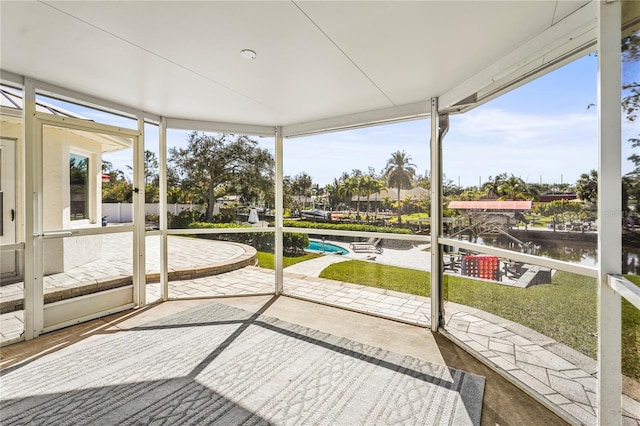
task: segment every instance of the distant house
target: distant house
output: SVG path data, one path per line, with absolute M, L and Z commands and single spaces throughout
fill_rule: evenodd
M 478 201 L 452 201 L 448 204 L 448 208 L 462 211 L 469 216 L 479 213 L 493 221 L 507 225 L 512 225 L 522 220 L 528 224 L 522 213 L 532 210 L 533 201 L 519 201 L 507 200 L 503 201 L 491 200 L 480 200 Z M 515 218 L 515 223 L 510 220 Z
M 295 206 L 296 205 L 301 208 L 305 208 L 305 207 L 314 205 L 315 197 L 313 197 L 302 195 L 293 195 L 292 194 L 291 199 Z
M 392 202 L 398 200 L 398 190 L 395 188 L 387 188 L 389 189 L 384 189 L 377 193 L 371 194 L 368 198 L 372 209 L 381 208 L 382 201 L 386 198 L 390 198 Z M 429 199 L 430 195 L 430 191 L 421 187 L 417 187 L 410 189 L 400 189 L 400 200 L 404 200 L 408 195 L 412 202 Z M 355 206 L 359 198 L 361 205 L 367 202 L 367 196 L 359 195 L 354 195 L 351 200 L 352 207 Z

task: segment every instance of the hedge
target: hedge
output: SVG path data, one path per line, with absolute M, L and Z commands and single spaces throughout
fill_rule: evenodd
M 362 224 L 352 224 L 330 223 L 303 221 L 296 221 L 289 220 L 282 222 L 285 227 L 309 228 L 316 229 L 320 229 L 343 230 L 350 231 L 373 232 L 380 232 L 400 234 L 412 234 L 413 232 L 409 229 L 402 228 L 384 227 Z
M 253 246 L 257 251 L 274 253 L 275 249 L 275 237 L 274 233 L 266 232 L 253 232 L 251 233 L 210 234 L 198 235 L 198 238 L 229 241 L 241 243 Z M 285 254 L 301 254 L 309 244 L 309 238 L 307 234 L 285 232 L 283 235 L 283 249 Z M 188 225 L 188 229 L 221 229 L 244 228 L 250 228 L 250 226 L 237 224 L 227 223 L 194 222 Z

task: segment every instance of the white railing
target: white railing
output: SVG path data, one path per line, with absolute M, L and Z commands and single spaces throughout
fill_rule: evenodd
M 638 309 L 640 309 L 640 288 L 622 276 L 618 275 L 608 275 L 608 285 L 618 294 L 632 304 Z

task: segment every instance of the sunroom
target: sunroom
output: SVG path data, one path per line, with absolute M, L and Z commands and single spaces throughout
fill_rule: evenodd
M 640 384 L 625 370 L 638 359 L 638 349 L 623 338 L 625 315 L 638 315 L 640 292 L 622 273 L 638 274 L 636 267 L 623 269 L 621 257 L 638 260 L 624 247 L 622 184 L 629 125 L 621 108 L 623 83 L 636 80 L 637 58 L 620 44 L 640 31 L 640 6 L 634 1 L 537 1 L 297 2 L 1 2 L 1 84 L 21 105 L 2 105 L 1 156 L 2 225 L 0 235 L 3 275 L 0 285 L 3 357 L 3 417 L 11 424 L 29 418 L 36 424 L 58 411 L 61 421 L 124 423 L 161 418 L 173 395 L 184 391 L 174 380 L 188 379 L 194 395 L 210 392 L 200 409 L 223 399 L 230 417 L 205 417 L 225 422 L 360 423 L 385 419 L 411 424 L 445 421 L 424 404 L 440 393 L 416 393 L 421 408 L 404 415 L 391 411 L 391 390 L 405 386 L 397 377 L 375 387 L 380 374 L 366 370 L 369 365 L 417 370 L 331 340 L 334 332 L 304 315 L 358 322 L 348 315 L 365 314 L 369 321 L 388 320 L 460 348 L 557 419 L 572 424 L 640 424 Z M 598 66 L 592 82 L 598 92 L 589 113 L 597 112 L 586 127 L 596 141 L 591 150 L 597 172 L 596 219 L 588 232 L 545 233 L 566 252 L 569 239 L 579 238 L 594 246 L 594 262 L 587 264 L 520 250 L 531 228 L 511 234 L 511 247 L 462 239 L 466 227 L 445 214 L 444 188 L 453 151 L 446 145 L 461 117 L 586 57 Z M 345 159 L 356 168 L 369 153 L 402 154 L 408 134 L 418 141 L 412 156 L 429 177 L 429 196 L 418 215 L 401 219 L 402 199 L 389 200 L 385 229 L 339 226 L 380 217 L 384 202 L 369 197 L 386 189 L 341 194 L 358 205 L 308 225 L 292 216 L 287 200 L 308 195 L 288 181 L 300 158 L 312 159 L 324 170 Z M 364 372 L 350 383 L 339 373 L 331 383 L 345 383 L 338 393 L 352 398 L 358 386 L 376 402 L 364 414 L 367 398 L 334 401 L 327 394 L 297 400 L 306 383 L 288 380 L 282 364 L 319 374 L 333 364 L 306 360 L 302 343 L 365 362 Z M 461 375 L 459 399 L 440 404 L 450 410 L 453 424 L 549 422 L 548 417 L 525 417 L 482 408 L 484 382 Z M 250 395 L 222 376 L 196 381 L 217 369 L 242 381 L 246 371 L 223 362 L 235 350 L 258 357 L 264 344 L 264 366 Z M 370 324 L 341 337 L 388 349 L 391 360 L 402 332 L 393 327 L 376 333 Z M 133 340 L 120 339 L 117 324 L 158 308 L 177 311 L 188 305 L 186 313 L 132 326 Z M 292 265 L 288 261 L 301 235 L 321 248 L 318 257 Z M 408 269 L 416 292 L 408 295 L 385 284 Z M 168 421 L 181 424 L 201 418 L 186 408 L 186 395 Z M 298 341 L 249 340 L 256 327 Z M 361 140 L 360 130 L 390 132 L 389 141 Z M 166 366 L 176 377 L 157 377 L 146 368 L 153 363 Z M 462 165 L 479 173 L 499 173 L 477 162 Z M 372 252 L 350 253 L 349 243 L 374 246 Z M 211 226 L 227 216 L 247 226 Z M 284 303 L 294 312 L 277 311 L 283 321 L 265 318 Z M 345 249 L 347 256 L 321 254 L 330 246 Z M 340 279 L 325 272 L 339 264 L 345 268 Z M 507 273 L 512 264 L 527 265 L 516 277 Z M 566 330 L 566 338 L 546 334 L 552 327 Z M 578 336 L 586 315 L 594 328 Z M 78 341 L 53 339 L 64 329 Z M 303 326 L 329 333 L 321 336 L 295 328 Z M 451 267 L 452 250 L 465 261 Z M 276 363 L 284 376 L 268 379 Z M 546 100 L 532 99 L 532 106 L 544 110 Z M 240 326 L 216 334 L 220 324 Z M 132 404 L 139 389 L 150 394 Z M 86 368 L 87 360 L 101 364 L 95 371 Z M 373 270 L 378 267 L 399 268 L 385 274 Z M 247 309 L 224 311 L 225 303 Z M 55 114 L 56 108 L 73 110 L 74 114 Z M 72 406 L 90 398 L 83 411 Z M 129 365 L 117 358 L 131 352 Z M 483 148 L 469 142 L 463 150 Z M 575 304 L 585 299 L 585 312 Z M 180 377 L 185 365 L 194 369 Z M 245 218 L 260 212 L 258 221 Z

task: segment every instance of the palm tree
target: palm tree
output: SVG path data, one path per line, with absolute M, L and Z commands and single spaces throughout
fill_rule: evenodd
M 302 172 L 294 177 L 293 185 L 296 190 L 297 188 L 297 194 L 300 200 L 302 200 L 302 207 L 304 210 L 305 204 L 305 200 L 304 202 L 305 197 L 310 196 L 310 191 L 313 185 L 312 178 L 306 172 Z
M 289 183 L 288 188 L 289 186 L 292 198 L 292 200 L 294 195 L 298 198 L 292 203 L 294 208 L 297 209 L 301 209 L 299 196 L 300 188 L 299 183 L 295 180 L 290 180 Z
M 411 156 L 407 155 L 404 151 L 395 151 L 388 160 L 385 168 L 384 175 L 387 179 L 388 185 L 397 189 L 398 213 L 398 223 L 401 223 L 400 192 L 401 188 L 410 188 L 413 177 L 416 173 L 415 166 L 412 162 Z
M 391 197 L 387 196 L 386 196 L 381 200 L 381 204 L 384 209 L 388 209 L 391 207 L 392 201 Z
M 370 206 L 369 202 L 369 198 L 374 191 L 373 187 L 376 181 L 372 176 L 368 175 L 364 175 L 360 180 L 360 186 L 362 194 L 367 196 L 367 219 L 369 219 L 369 208 Z
M 364 176 L 359 175 L 355 175 L 349 179 L 351 179 L 355 195 L 357 196 L 356 209 L 356 219 L 360 219 L 360 201 L 361 197 L 364 193 Z
M 367 218 L 368 220 L 370 209 L 370 197 L 372 194 L 380 192 L 382 190 L 383 186 L 382 182 L 370 175 L 366 175 L 362 177 L 361 187 L 362 185 L 362 191 L 363 195 L 366 195 L 367 199 Z
M 348 204 L 346 205 L 350 207 L 351 200 L 355 190 L 355 181 L 351 178 L 348 177 L 343 180 L 338 189 L 338 192 L 344 201 Z
M 340 198 L 339 189 L 341 184 L 338 179 L 334 178 L 332 183 L 326 185 L 325 190 L 328 197 L 329 203 L 332 207 L 336 207 L 340 202 Z
M 322 198 L 321 198 L 324 194 L 324 189 L 320 185 L 316 183 L 311 188 L 311 193 L 314 198 L 315 196 L 314 206 L 315 208 L 315 203 L 319 198 L 322 202 Z
M 499 189 L 502 184 L 507 178 L 507 173 L 501 173 L 503 174 L 496 175 L 495 178 L 490 176 L 487 182 L 483 183 L 482 188 L 486 193 L 487 198 L 499 198 L 501 194 Z
M 498 189 L 498 193 L 500 196 L 499 200 L 522 200 L 526 198 L 526 194 L 527 190 L 525 182 L 520 178 L 513 175 L 506 179 L 499 185 Z

